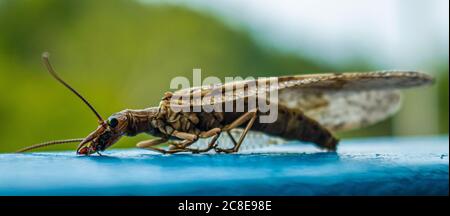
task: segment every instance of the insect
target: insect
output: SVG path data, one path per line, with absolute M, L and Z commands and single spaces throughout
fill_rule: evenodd
M 105 120 L 101 116 L 87 100 L 73 88 L 58 76 L 49 62 L 49 54 L 45 52 L 42 57 L 44 65 L 52 76 L 76 95 L 86 104 L 97 117 L 99 126 L 85 138 L 52 141 L 31 146 L 17 151 L 22 152 L 50 145 L 79 142 L 76 154 L 87 155 L 103 151 L 115 143 L 123 136 L 133 136 L 140 133 L 146 133 L 158 138 L 138 142 L 136 147 L 152 150 L 163 153 L 175 153 L 182 152 L 201 153 L 213 150 L 217 152 L 230 153 L 238 152 L 247 134 L 251 130 L 260 132 L 290 140 L 299 140 L 313 143 L 320 148 L 330 151 L 335 151 L 339 141 L 333 134 L 334 132 L 359 128 L 376 123 L 392 115 L 399 109 L 401 100 L 400 93 L 398 89 L 432 84 L 435 80 L 427 74 L 410 71 L 388 71 L 357 73 L 338 73 L 284 76 L 278 77 L 276 89 L 266 88 L 262 89 L 257 86 L 240 88 L 236 86 L 245 86 L 247 81 L 237 81 L 220 85 L 195 87 L 166 93 L 157 107 L 133 110 L 127 109 L 114 114 Z M 235 90 L 232 96 L 221 95 L 218 100 L 212 101 L 214 105 L 230 102 L 243 101 L 245 106 L 250 97 L 258 97 L 258 92 L 263 91 L 268 92 L 278 90 L 278 101 L 274 102 L 278 109 L 278 118 L 272 123 L 262 123 L 255 120 L 264 113 L 257 108 L 243 112 L 176 112 L 171 109 L 170 99 L 177 95 L 191 96 L 196 92 L 207 95 L 219 89 L 223 89 L 231 86 Z M 232 142 L 233 148 L 220 148 L 217 144 L 217 140 L 221 134 L 226 134 Z M 194 148 L 190 146 L 199 139 L 210 138 L 208 145 L 203 148 Z M 237 128 L 243 129 L 239 138 L 235 139 L 230 131 Z M 201 106 L 203 102 L 198 100 L 190 100 L 188 106 Z M 156 146 L 170 141 L 169 148 L 165 149 Z M 270 81 L 267 78 L 261 82 Z M 182 102 L 176 104 L 183 106 Z M 241 94 L 243 90 L 248 92 Z

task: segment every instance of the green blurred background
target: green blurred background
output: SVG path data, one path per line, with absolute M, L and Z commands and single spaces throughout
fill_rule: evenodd
M 359 59 L 340 66 L 331 66 L 317 59 L 287 52 L 257 42 L 247 28 L 234 28 L 212 13 L 204 13 L 182 5 L 170 4 L 149 4 L 138 1 L 89 1 L 85 0 L 69 1 L 0 0 L 0 89 L 1 93 L 0 108 L 0 152 L 10 152 L 28 145 L 48 140 L 83 137 L 96 128 L 97 124 L 94 116 L 83 103 L 49 76 L 43 67 L 40 58 L 42 51 L 50 51 L 53 65 L 62 77 L 86 97 L 104 117 L 127 108 L 143 108 L 157 105 L 162 95 L 168 88 L 171 79 L 176 76 L 192 77 L 192 68 L 201 68 L 204 77 L 209 76 L 265 76 L 327 72 L 360 71 L 386 69 Z M 403 109 L 396 117 L 368 128 L 341 134 L 342 137 L 448 134 L 448 59 L 427 65 L 438 79 L 434 87 L 407 91 Z M 114 148 L 133 147 L 138 140 L 147 139 L 146 134 L 131 138 L 123 138 Z M 44 150 L 74 149 L 74 145 L 51 147 Z

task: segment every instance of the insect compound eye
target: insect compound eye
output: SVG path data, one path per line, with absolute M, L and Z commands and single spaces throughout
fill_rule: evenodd
M 119 123 L 117 119 L 118 118 L 112 117 L 111 116 L 108 120 L 108 125 L 113 128 L 115 128 L 118 124 Z

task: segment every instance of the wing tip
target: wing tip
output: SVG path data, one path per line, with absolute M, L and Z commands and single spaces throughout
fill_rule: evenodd
M 404 85 L 398 87 L 404 88 L 413 87 L 426 86 L 433 85 L 436 81 L 436 80 L 433 76 L 426 72 L 417 70 L 418 71 L 412 70 L 382 70 L 378 71 L 368 72 L 370 74 L 375 74 L 383 76 L 387 78 L 406 78 Z
M 421 71 L 409 71 L 410 77 L 416 79 L 414 80 L 418 80 L 417 81 L 415 86 L 424 86 L 433 85 L 436 81 L 435 77 L 434 77 L 428 73 Z

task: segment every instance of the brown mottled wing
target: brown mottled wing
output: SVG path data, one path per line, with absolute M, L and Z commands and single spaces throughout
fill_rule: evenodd
M 376 72 L 356 73 L 317 74 L 313 75 L 288 76 L 279 78 L 280 85 L 280 89 L 294 87 L 311 90 L 328 91 L 351 91 L 374 90 L 383 90 L 404 88 L 415 87 L 430 84 L 433 82 L 433 78 L 426 74 L 418 72 L 408 71 L 380 71 Z
M 299 92 L 304 91 L 309 93 L 318 92 L 354 92 L 374 90 L 388 90 L 413 87 L 427 85 L 433 83 L 433 78 L 426 74 L 418 72 L 408 71 L 380 71 L 376 72 L 370 72 L 360 73 L 356 72 L 350 73 L 336 73 L 320 74 L 302 75 L 286 76 L 271 78 L 266 78 L 258 79 L 257 84 L 267 84 L 262 88 L 257 85 L 248 85 L 253 82 L 247 80 L 207 86 L 195 87 L 184 89 L 174 92 L 174 98 L 177 98 L 176 103 L 180 106 L 204 106 L 206 101 L 210 104 L 218 104 L 248 97 L 258 95 L 258 92 L 270 92 L 275 90 L 282 91 L 285 89 L 297 89 Z M 272 81 L 276 81 L 278 85 L 274 86 L 268 85 Z M 223 94 L 228 89 L 233 89 L 233 92 Z M 204 96 L 210 97 L 208 100 L 203 100 Z M 192 97 L 198 95 L 203 97 Z
M 401 95 L 398 89 L 431 84 L 434 80 L 428 75 L 416 72 L 373 72 L 369 73 L 353 73 L 339 74 L 335 77 L 327 76 L 317 79 L 323 81 L 314 81 L 306 87 L 281 89 L 278 96 L 279 102 L 291 108 L 299 108 L 308 116 L 314 119 L 327 128 L 333 131 L 344 131 L 364 127 L 383 120 L 391 116 L 398 111 L 401 105 Z

